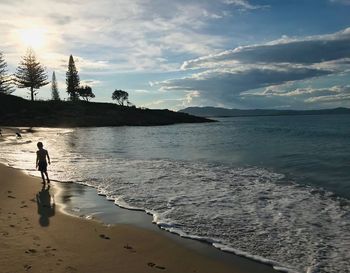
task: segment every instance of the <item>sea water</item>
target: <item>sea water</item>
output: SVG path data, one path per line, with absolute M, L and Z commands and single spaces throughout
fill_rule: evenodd
M 292 272 L 350 272 L 350 115 L 309 116 L 249 117 L 219 119 L 218 123 L 192 124 L 152 127 L 117 127 L 61 129 L 36 128 L 36 132 L 23 135 L 22 139 L 10 137 L 0 143 L 0 159 L 8 165 L 23 169 L 32 174 L 39 175 L 35 169 L 36 143 L 41 140 L 49 151 L 52 161 L 49 171 L 52 179 L 79 183 L 95 187 L 118 205 L 128 208 L 144 210 L 152 214 L 155 222 L 162 228 L 183 236 L 206 240 L 218 248 L 255 259 L 271 263 L 277 268 Z

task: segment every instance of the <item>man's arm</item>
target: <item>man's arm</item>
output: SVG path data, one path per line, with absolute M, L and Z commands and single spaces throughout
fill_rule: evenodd
M 47 153 L 48 163 L 51 164 L 49 154 L 47 150 Z
M 38 167 L 39 157 L 37 152 L 36 163 L 36 169 Z

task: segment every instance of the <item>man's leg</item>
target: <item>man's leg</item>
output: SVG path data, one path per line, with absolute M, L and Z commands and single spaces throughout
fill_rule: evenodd
M 45 183 L 45 181 L 44 174 L 41 170 L 41 175 L 44 185 Z
M 49 179 L 47 171 L 45 173 L 47 180 L 48 183 L 50 183 L 50 179 Z

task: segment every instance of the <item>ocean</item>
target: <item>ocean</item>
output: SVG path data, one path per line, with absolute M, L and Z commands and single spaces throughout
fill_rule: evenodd
M 186 237 L 205 240 L 215 247 L 264 262 L 272 263 L 276 269 L 301 273 L 350 272 L 350 115 L 318 115 L 310 116 L 244 117 L 220 118 L 217 123 L 191 124 L 151 127 L 114 127 L 59 129 L 47 128 L 36 128 L 34 133 L 24 134 L 21 140 L 11 136 L 0 143 L 0 162 L 24 170 L 30 174 L 40 175 L 35 169 L 36 143 L 41 140 L 53 160 L 49 170 L 50 178 L 58 181 L 79 183 L 93 187 L 120 206 L 131 209 L 141 209 L 153 215 L 154 222 L 164 229 Z

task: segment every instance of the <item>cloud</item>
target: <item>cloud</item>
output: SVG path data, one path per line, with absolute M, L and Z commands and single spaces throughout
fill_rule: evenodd
M 266 86 L 280 84 L 290 81 L 298 80 L 330 74 L 331 71 L 310 68 L 289 66 L 279 67 L 270 66 L 270 67 L 251 68 L 243 70 L 229 69 L 222 69 L 210 70 L 192 75 L 192 76 L 179 79 L 174 79 L 161 82 L 158 83 L 163 90 L 198 90 L 202 92 L 213 93 L 215 92 L 240 94 L 241 92 Z
M 87 85 L 91 87 L 95 87 L 96 85 L 100 85 L 101 83 L 101 81 L 92 79 L 86 79 L 88 80 L 83 80 L 81 81 L 81 85 Z
M 281 108 L 280 106 L 284 105 L 284 108 L 299 109 L 329 108 L 342 106 L 345 107 L 350 107 L 350 85 L 338 85 L 322 88 L 305 87 L 292 89 L 293 84 L 287 84 L 283 86 L 271 86 L 266 88 L 262 91 L 258 92 L 243 94 L 237 99 L 241 102 L 244 102 L 249 104 L 253 103 L 259 107 Z
M 185 92 L 185 94 L 189 92 L 195 92 L 196 96 L 191 97 L 192 104 L 211 105 L 225 105 L 229 107 L 233 105 L 242 105 L 248 103 L 249 101 L 254 102 L 251 96 L 245 94 L 246 91 L 267 87 L 273 85 L 280 85 L 291 81 L 295 81 L 331 74 L 331 71 L 310 68 L 289 66 L 281 68 L 272 66 L 263 68 L 254 68 L 238 71 L 236 70 L 224 69 L 211 70 L 194 74 L 192 76 L 179 79 L 174 79 L 156 83 L 162 91 L 169 91 Z M 264 98 L 266 100 L 270 98 L 265 95 Z
M 202 105 L 204 100 L 208 105 L 220 104 L 229 105 L 240 105 L 245 106 L 251 103 L 251 108 L 255 105 L 275 107 L 283 105 L 295 106 L 306 105 L 306 103 L 332 101 L 340 100 L 347 97 L 339 92 L 335 94 L 340 88 L 336 86 L 332 89 L 296 88 L 292 91 L 289 87 L 286 92 L 282 88 L 297 82 L 302 83 L 311 80 L 315 80 L 323 76 L 339 75 L 350 73 L 350 28 L 331 34 L 292 39 L 287 37 L 264 44 L 240 47 L 186 61 L 182 66 L 183 70 L 200 69 L 201 72 L 192 72 L 191 76 L 175 79 L 171 79 L 157 83 L 161 90 L 184 92 L 197 90 L 198 96 L 192 101 L 196 103 L 199 99 Z
M 350 0 L 330 0 L 331 3 L 335 3 L 347 5 L 350 5 Z
M 312 64 L 341 59 L 350 58 L 350 27 L 344 30 L 333 34 L 305 37 L 307 38 L 295 39 L 285 37 L 281 39 L 264 44 L 238 47 L 233 49 L 187 61 L 182 65 L 182 69 L 204 68 L 225 65 L 237 65 L 249 63 L 289 63 Z
M 229 5 L 233 5 L 238 7 L 244 10 L 251 10 L 263 8 L 267 7 L 268 6 L 254 5 L 245 0 L 225 0 L 222 2 Z
M 146 94 L 150 93 L 150 91 L 145 89 L 137 89 L 135 90 L 132 91 L 136 93 Z
M 307 90 L 308 92 L 303 94 L 303 92 L 299 93 L 295 93 L 295 95 L 300 96 L 304 96 L 302 95 L 306 94 L 310 96 L 304 100 L 304 102 L 309 103 L 339 102 L 343 102 L 347 100 L 350 100 L 350 85 L 346 86 L 335 86 L 328 88 L 324 88 L 316 89 L 310 88 Z
M 319 103 L 340 102 L 349 101 L 350 99 L 350 94 L 336 94 L 338 95 L 333 95 L 314 97 L 310 98 L 305 100 L 305 102 L 310 103 Z
M 310 87 L 302 88 L 298 88 L 290 91 L 288 90 L 279 89 L 274 86 L 273 88 L 269 87 L 265 89 L 261 94 L 257 93 L 254 95 L 269 96 L 294 97 L 308 97 L 331 96 L 340 94 L 345 93 L 350 93 L 350 86 L 334 86 L 327 88 L 314 88 Z
M 230 1 L 218 0 L 214 1 L 206 0 L 201 1 L 189 0 L 169 1 L 165 6 L 162 0 L 147 1 L 139 0 L 130 1 L 126 0 L 101 0 L 98 4 L 93 0 L 58 1 L 50 0 L 24 0 L 20 1 L 1 1 L 2 18 L 0 18 L 0 32 L 6 43 L 1 49 L 7 54 L 19 56 L 25 51 L 16 32 L 29 27 L 45 27 L 47 44 L 45 50 L 59 54 L 72 55 L 78 55 L 86 60 L 108 62 L 109 68 L 119 71 L 168 71 L 177 70 L 184 59 L 180 56 L 194 57 L 204 55 L 222 50 L 227 38 L 214 33 L 209 33 L 204 30 L 210 23 L 231 15 L 226 12 L 228 6 L 232 9 L 253 9 L 259 7 L 242 0 Z
M 284 95 L 272 94 L 249 96 L 246 92 L 258 92 L 274 85 L 278 90 L 290 82 L 303 81 L 330 75 L 350 73 L 350 28 L 331 34 L 298 38 L 284 36 L 280 39 L 267 43 L 246 45 L 228 50 L 228 44 L 238 41 L 231 37 L 232 32 L 222 25 L 235 22 L 235 16 L 249 15 L 268 6 L 258 4 L 259 1 L 237 0 L 185 0 L 167 1 L 166 6 L 163 0 L 100 0 L 97 4 L 96 0 L 25 0 L 15 1 L 3 0 L 0 4 L 2 15 L 0 19 L 0 35 L 3 40 L 0 50 L 4 52 L 12 73 L 25 51 L 18 36 L 19 31 L 31 27 L 36 27 L 45 29 L 46 45 L 37 55 L 40 61 L 50 70 L 55 70 L 58 77 L 64 78 L 69 55 L 73 55 L 82 78 L 104 81 L 118 86 L 117 77 L 107 77 L 113 74 L 144 74 L 130 84 L 131 80 L 124 80 L 126 87 L 133 86 L 135 90 L 147 89 L 146 84 L 139 82 L 158 81 L 151 89 L 154 93 L 157 85 L 161 90 L 176 92 L 175 100 L 163 100 L 165 104 L 175 103 L 179 105 L 195 103 L 225 105 L 244 104 L 252 100 L 283 105 L 290 105 L 285 99 L 298 97 L 283 91 Z M 333 2 L 348 4 L 347 0 L 334 0 Z M 104 84 L 98 84 L 95 88 L 105 88 Z M 302 89 L 293 88 L 295 92 L 303 92 Z M 171 77 L 165 81 L 167 75 L 179 75 Z M 137 92 L 141 97 L 142 92 Z

